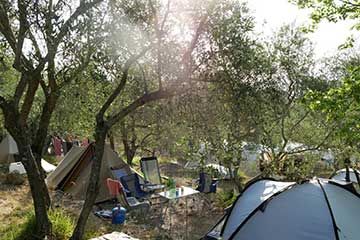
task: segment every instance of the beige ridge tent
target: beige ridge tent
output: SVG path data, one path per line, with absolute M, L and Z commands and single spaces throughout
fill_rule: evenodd
M 71 195 L 75 199 L 85 199 L 86 191 L 91 170 L 93 155 L 94 157 L 95 149 L 94 144 L 91 144 L 86 147 L 81 147 L 73 146 L 69 152 L 65 156 L 63 160 L 59 164 L 55 171 L 48 176 L 46 180 L 49 189 L 56 190 L 60 190 Z M 109 145 L 105 145 L 100 175 L 100 187 L 96 202 L 102 202 L 111 199 L 106 184 L 106 178 L 113 178 L 111 170 L 123 169 L 130 174 L 132 169 L 111 149 Z
M 2 141 L 0 144 L 0 163 L 9 163 L 16 162 L 15 158 L 14 157 L 15 154 L 18 154 L 18 150 L 17 145 L 15 141 L 12 136 L 8 135 L 2 140 Z

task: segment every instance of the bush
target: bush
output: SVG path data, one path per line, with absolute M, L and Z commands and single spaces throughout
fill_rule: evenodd
M 20 174 L 16 172 L 11 172 L 13 173 L 7 173 L 5 176 L 4 182 L 5 184 L 14 185 L 22 185 L 25 181 L 25 176 Z
M 224 208 L 228 207 L 229 206 L 235 201 L 237 197 L 234 193 L 235 192 L 231 190 L 229 191 L 218 191 L 216 195 L 217 196 L 217 200 L 220 206 Z
M 59 210 L 49 211 L 49 217 L 52 223 L 52 228 L 54 237 L 58 240 L 69 239 L 75 226 L 75 224 L 72 218 L 64 213 L 63 211 Z
M 19 217 L 23 217 L 24 219 L 21 223 L 15 224 L 17 223 L 10 223 L 8 227 L 4 229 L 0 229 L 0 233 L 3 237 L 0 239 L 7 240 L 33 240 L 37 239 L 33 234 L 35 227 L 35 216 L 33 210 L 24 214 L 20 212 L 18 213 L 13 213 L 19 215 Z M 74 222 L 72 218 L 66 215 L 63 211 L 59 210 L 55 210 L 53 211 L 49 211 L 49 217 L 52 223 L 52 227 L 54 240 L 65 240 L 69 239 L 71 235 L 74 228 Z

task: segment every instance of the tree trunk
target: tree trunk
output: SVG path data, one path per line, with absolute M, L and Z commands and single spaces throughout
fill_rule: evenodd
M 18 147 L 20 159 L 25 169 L 27 174 L 33 200 L 34 204 L 35 215 L 36 221 L 36 225 L 34 230 L 34 234 L 40 239 L 44 239 L 47 237 L 51 237 L 51 223 L 48 217 L 47 212 L 49 207 L 48 192 L 46 184 L 43 176 L 41 172 L 41 165 L 37 165 L 36 159 L 32 151 L 31 144 L 31 138 L 28 129 L 26 125 L 22 125 L 17 121 L 19 118 L 19 112 L 11 106 L 6 106 L 9 108 L 3 111 L 5 119 L 5 127 L 14 139 Z
M 129 143 L 128 143 L 127 139 L 123 139 L 124 151 L 125 151 L 126 159 L 128 165 L 132 166 L 132 164 L 136 151 L 136 149 L 133 149 Z
M 239 175 L 238 173 L 239 169 L 239 168 L 237 165 L 235 168 L 234 166 L 233 173 L 233 180 L 234 184 L 236 187 L 235 191 L 237 195 L 238 194 L 242 191 L 243 186 L 242 185 L 242 180 Z
M 101 168 L 102 162 L 102 156 L 103 156 L 106 137 L 108 130 L 107 124 L 103 121 L 101 122 L 97 122 L 95 138 L 95 156 L 92 161 L 91 171 L 90 175 L 89 184 L 87 188 L 86 196 L 84 204 L 71 238 L 71 240 L 81 240 L 83 237 L 87 220 L 89 215 L 96 200 L 99 191 L 100 175 Z
M 110 130 L 108 135 L 111 149 L 115 151 L 115 141 L 113 133 L 112 133 Z
M 18 146 L 20 156 L 22 157 L 21 161 L 27 173 L 28 178 L 32 196 L 34 203 L 35 216 L 36 220 L 35 234 L 37 238 L 41 239 L 45 239 L 45 237 L 51 237 L 51 229 L 52 225 L 48 217 L 47 212 L 49 207 L 48 202 L 48 198 L 49 194 L 43 177 L 41 173 L 41 167 L 37 164 L 30 145 L 24 136 L 19 136 L 12 133 L 13 136 Z
M 47 236 L 51 236 L 51 228 L 52 226 L 47 214 L 47 211 L 49 207 L 49 194 L 45 182 L 43 178 L 40 170 L 41 166 L 37 166 L 35 159 L 32 153 L 30 145 L 26 145 L 28 146 L 23 147 L 23 154 L 20 154 L 26 158 L 22 162 L 26 170 L 29 181 L 32 196 L 34 203 L 36 222 L 36 229 L 35 233 L 40 239 L 44 239 Z

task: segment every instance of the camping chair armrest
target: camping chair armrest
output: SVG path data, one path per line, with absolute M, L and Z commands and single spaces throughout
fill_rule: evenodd
M 126 197 L 132 197 L 131 194 L 132 193 L 128 190 L 124 188 L 123 187 L 124 194 L 125 192 Z

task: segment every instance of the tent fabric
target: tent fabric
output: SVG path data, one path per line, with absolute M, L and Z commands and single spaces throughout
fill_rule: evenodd
M 359 238 L 360 234 L 360 228 L 357 226 L 360 221 L 360 195 L 350 190 L 344 185 L 325 179 L 315 179 L 300 184 L 280 182 L 264 179 L 260 179 L 248 185 L 234 203 L 230 212 L 222 218 L 219 222 L 203 239 L 221 239 L 225 240 L 232 239 L 240 240 L 255 239 L 261 240 L 270 239 L 274 239 L 285 240 L 289 239 L 296 240 L 304 239 L 311 240 L 355 240 Z
M 356 195 L 348 191 L 344 191 L 342 188 L 337 185 L 332 184 L 328 183 L 324 183 L 324 189 L 328 197 L 331 208 L 334 215 L 334 219 L 336 223 L 338 230 L 339 240 L 352 239 L 359 239 L 360 233 L 359 229 L 360 217 L 360 205 L 359 196 Z
M 48 173 L 49 173 L 55 170 L 56 168 L 56 166 L 52 164 L 51 164 L 45 160 L 43 159 L 41 159 L 41 165 L 45 172 Z
M 80 147 L 74 146 L 65 156 L 60 162 L 57 167 L 55 171 L 46 178 L 47 185 L 49 189 L 55 189 L 66 176 L 73 168 L 77 162 L 77 161 L 86 149 L 86 147 Z
M 26 172 L 25 168 L 21 162 L 12 162 L 14 163 L 10 163 L 9 168 L 9 173 L 16 172 L 20 174 L 26 174 Z M 45 172 L 48 173 L 49 173 L 55 170 L 56 168 L 56 166 L 49 163 L 46 160 L 42 159 L 41 160 L 41 165 Z
M 71 195 L 75 199 L 84 199 L 85 197 L 92 165 L 92 160 L 94 152 L 94 144 L 91 144 L 86 147 L 81 147 L 73 146 L 60 163 L 56 170 L 47 177 L 47 186 L 51 189 L 61 190 Z M 122 168 L 126 169 L 129 174 L 131 173 L 129 166 L 111 149 L 109 145 L 105 145 L 100 174 L 100 187 L 96 202 L 100 202 L 108 200 L 112 198 L 108 191 L 106 184 L 106 178 L 113 178 L 112 174 L 112 170 Z
M 346 169 L 340 169 L 342 170 L 338 170 L 331 178 L 332 179 L 340 181 L 346 181 Z M 354 183 L 358 183 L 355 172 L 354 173 L 354 169 L 349 169 L 350 179 L 350 181 Z M 360 171 L 356 170 L 359 175 L 360 177 Z
M 246 192 L 240 196 L 234 205 L 228 217 L 226 227 L 224 228 L 223 235 L 225 239 L 229 237 L 232 233 L 248 216 L 252 212 L 262 203 L 275 194 L 296 183 L 290 182 L 279 182 L 265 179 L 263 180 L 257 181 L 247 187 Z
M 7 135 L 0 144 L 0 163 L 4 163 L 9 164 L 9 172 L 17 171 L 21 174 L 22 174 L 26 173 L 25 169 L 22 163 L 21 162 L 17 162 L 14 156 L 15 155 L 19 153 L 17 145 L 15 141 L 11 135 Z M 55 170 L 56 166 L 53 165 L 49 163 L 43 159 L 41 159 L 41 165 L 45 172 L 49 173 Z
M 279 195 L 268 203 L 264 211 L 257 211 L 231 239 L 240 239 L 244 240 L 251 239 L 263 240 L 272 239 L 285 240 L 289 239 L 296 240 L 310 239 L 325 240 L 335 239 L 332 222 L 330 221 L 331 217 L 328 207 L 324 204 L 325 200 L 320 187 L 316 184 L 302 184 L 290 189 Z M 327 222 L 322 220 L 327 218 Z
M 18 154 L 18 150 L 17 145 L 15 141 L 11 135 L 7 135 L 2 141 L 0 144 L 0 163 L 9 163 L 16 162 L 15 158 L 14 157 L 15 154 Z

